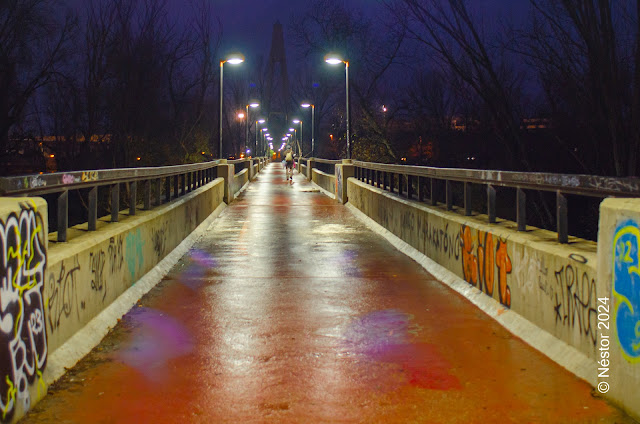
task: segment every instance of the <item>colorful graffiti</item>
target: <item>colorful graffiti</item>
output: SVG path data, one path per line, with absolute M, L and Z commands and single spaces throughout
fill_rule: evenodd
M 507 281 L 508 276 L 512 271 L 512 263 L 507 251 L 507 241 L 500 238 L 495 239 L 492 233 L 475 230 L 476 234 L 477 246 L 475 246 L 472 228 L 462 224 L 460 232 L 460 241 L 462 249 L 462 263 L 464 280 L 492 297 L 494 292 L 496 278 L 497 274 L 498 294 L 500 303 L 507 307 L 511 307 L 511 291 Z
M 128 269 L 131 275 L 131 280 L 135 282 L 138 269 L 142 268 L 144 263 L 144 257 L 143 248 L 145 243 L 142 239 L 140 228 L 127 234 L 126 239 L 126 253 Z
M 613 286 L 612 291 L 614 299 L 613 319 L 623 356 L 629 362 L 633 363 L 640 362 L 640 266 L 639 261 L 640 229 L 637 222 L 628 220 L 617 226 L 613 241 L 613 268 L 612 272 Z
M 37 380 L 38 388 L 46 389 L 42 376 L 47 360 L 47 342 L 43 306 L 43 292 L 44 274 L 47 261 L 42 217 L 33 206 L 23 205 L 20 214 L 10 213 L 4 223 L 0 218 L 0 274 L 1 280 L 0 291 L 0 409 L 3 422 L 11 419 L 19 401 L 25 411 L 29 409 L 31 401 L 28 387 Z

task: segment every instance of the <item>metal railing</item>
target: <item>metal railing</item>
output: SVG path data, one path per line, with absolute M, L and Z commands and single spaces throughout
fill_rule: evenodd
M 355 175 L 358 180 L 383 189 L 403 195 L 410 199 L 416 198 L 420 202 L 425 201 L 427 186 L 429 194 L 428 202 L 432 205 L 438 205 L 436 181 L 445 181 L 445 204 L 447 210 L 453 210 L 453 201 L 452 182 L 462 182 L 464 186 L 463 193 L 464 212 L 466 216 L 472 215 L 471 200 L 471 184 L 486 186 L 488 223 L 496 223 L 496 187 L 508 187 L 516 190 L 516 219 L 518 231 L 525 231 L 527 223 L 526 212 L 526 189 L 544 192 L 556 192 L 556 210 L 557 238 L 560 243 L 568 243 L 568 205 L 566 195 L 570 194 L 602 198 L 610 196 L 625 197 L 640 197 L 640 178 L 619 178 L 583 175 L 544 173 L 530 173 L 501 171 L 443 168 L 403 165 L 394 165 L 354 161 Z
M 314 168 L 316 168 L 323 172 L 331 174 L 335 174 L 335 165 L 338 164 L 342 163 L 342 160 L 333 160 L 321 159 L 313 158 L 314 164 Z
M 219 161 L 172 166 L 75 171 L 0 178 L 0 196 L 34 196 L 58 193 L 57 200 L 57 242 L 66 242 L 69 225 L 69 195 L 71 191 L 89 190 L 88 196 L 87 219 L 88 231 L 95 231 L 97 227 L 98 197 L 98 189 L 107 186 L 110 191 L 110 202 L 111 222 L 118 222 L 120 211 L 120 184 L 127 184 L 129 197 L 129 215 L 135 215 L 138 208 L 137 188 L 139 183 L 143 185 L 142 203 L 141 208 L 145 211 L 184 195 L 208 183 L 216 178 Z M 164 185 L 164 196 L 161 194 Z

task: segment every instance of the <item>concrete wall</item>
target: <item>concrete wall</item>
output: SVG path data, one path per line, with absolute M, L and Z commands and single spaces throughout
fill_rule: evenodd
M 234 194 L 241 190 L 244 185 L 249 182 L 249 169 L 245 168 L 246 169 L 243 169 L 239 172 L 235 174 L 233 179 L 232 188 Z
M 88 232 L 65 243 L 51 244 L 45 282 L 46 310 L 46 323 L 49 336 L 49 350 L 54 351 L 154 266 L 170 252 L 223 202 L 224 182 L 222 178 L 217 179 L 172 202 L 149 211 L 138 211 L 136 216 L 128 216 L 126 211 L 121 212 L 120 222 L 110 223 L 107 218 L 100 219 L 98 231 Z
M 598 238 L 598 280 L 602 286 L 599 296 L 608 300 L 599 300 L 597 309 L 598 329 L 598 390 L 609 389 L 608 395 L 617 403 L 633 414 L 636 419 L 640 419 L 640 199 L 606 199 L 601 205 Z
M 320 187 L 327 191 L 335 195 L 336 191 L 336 178 L 334 175 L 326 173 L 314 168 L 312 171 L 312 181 Z
M 0 198 L 0 254 L 3 258 L 0 262 L 0 299 L 2 303 L 0 310 L 0 409 L 1 421 L 6 422 L 19 418 L 33 404 L 46 394 L 47 388 L 42 376 L 47 364 L 50 347 L 48 342 L 45 319 L 46 315 L 46 300 L 44 287 L 45 275 L 49 260 L 47 253 L 47 204 L 42 198 Z

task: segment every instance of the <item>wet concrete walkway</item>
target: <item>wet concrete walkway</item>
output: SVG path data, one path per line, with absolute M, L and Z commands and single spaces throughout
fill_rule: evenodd
M 25 423 L 317 423 L 322 422 L 371 423 L 631 423 L 625 415 L 602 400 L 593 397 L 590 386 L 576 378 L 509 333 L 362 224 L 346 208 L 318 192 L 297 173 L 291 186 L 285 180 L 281 164 L 271 164 L 223 214 L 166 278 L 138 304 L 88 357 L 71 370 L 29 414 Z

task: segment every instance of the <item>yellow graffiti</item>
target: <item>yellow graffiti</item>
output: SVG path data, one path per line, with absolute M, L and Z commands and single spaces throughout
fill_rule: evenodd
M 15 401 L 17 392 L 17 388 L 13 384 L 9 376 L 5 376 L 5 380 L 8 385 L 7 394 L 7 401 L 6 405 L 3 405 L 2 410 L 2 419 L 5 420 L 7 414 L 12 407 Z
M 98 180 L 98 172 L 96 171 L 83 171 L 81 175 L 81 178 L 83 182 L 87 182 L 94 181 Z

